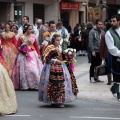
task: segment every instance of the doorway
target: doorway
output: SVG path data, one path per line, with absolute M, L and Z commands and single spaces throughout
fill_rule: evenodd
M 61 14 L 61 21 L 64 23 L 68 23 L 69 24 L 70 17 L 69 13 L 70 15 L 69 11 L 63 11 L 62 9 Z
M 79 23 L 82 24 L 84 20 L 83 15 L 84 17 L 84 12 L 83 11 L 79 11 Z

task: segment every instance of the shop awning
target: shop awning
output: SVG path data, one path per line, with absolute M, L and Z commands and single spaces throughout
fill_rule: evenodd
M 15 0 L 0 0 L 0 2 L 4 2 L 13 3 L 17 1 Z
M 79 10 L 80 4 L 76 2 L 61 2 L 60 5 L 60 9 L 65 10 Z

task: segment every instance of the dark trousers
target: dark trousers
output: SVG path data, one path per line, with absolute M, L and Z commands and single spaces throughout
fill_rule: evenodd
M 111 74 L 111 70 L 110 67 L 108 63 L 108 59 L 105 59 L 105 62 L 107 66 L 107 74 Z
M 120 83 L 120 61 L 116 60 L 119 58 L 114 56 L 112 58 L 112 68 L 114 72 L 113 73 L 113 81 L 119 83 Z
M 88 62 L 91 63 L 91 54 L 90 47 L 88 45 L 87 50 Z
M 102 58 L 101 60 L 100 56 L 98 52 L 96 52 L 96 56 L 92 56 L 92 52 L 91 55 L 91 60 L 90 73 L 90 77 L 94 77 L 94 69 L 95 67 L 100 65 L 102 61 Z

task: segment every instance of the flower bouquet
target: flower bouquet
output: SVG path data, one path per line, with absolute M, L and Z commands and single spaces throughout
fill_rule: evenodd
M 31 61 L 32 59 L 32 58 L 29 53 L 29 49 L 27 44 L 24 44 L 20 46 L 20 50 L 22 54 L 24 54 L 27 58 L 28 56 Z
M 73 72 L 74 72 L 74 64 L 77 62 L 75 58 L 76 56 L 76 49 L 70 48 L 69 48 L 65 50 L 64 51 L 63 53 L 65 57 L 65 61 L 63 61 L 69 63 L 70 70 Z
M 66 35 L 64 39 L 63 38 L 62 49 L 63 51 L 67 49 L 69 42 L 68 38 L 67 37 Z

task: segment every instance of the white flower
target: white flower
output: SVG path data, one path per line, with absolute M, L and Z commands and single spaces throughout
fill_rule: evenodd
M 69 51 L 73 52 L 73 48 L 69 48 Z
M 64 50 L 64 53 L 67 53 L 68 51 L 68 49 Z
M 75 53 L 76 53 L 76 49 L 73 49 Z
M 72 55 L 72 52 L 70 51 L 69 50 L 68 55 Z
M 69 42 L 67 38 L 64 39 L 65 42 Z

